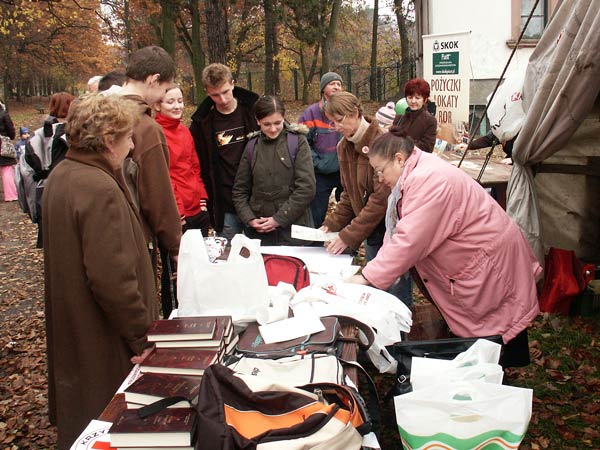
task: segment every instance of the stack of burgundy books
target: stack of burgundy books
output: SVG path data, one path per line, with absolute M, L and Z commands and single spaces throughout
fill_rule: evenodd
M 233 336 L 233 324 L 230 316 L 207 316 L 203 317 L 189 317 L 154 321 L 147 332 L 148 341 L 154 343 L 154 348 L 140 364 L 141 376 L 123 391 L 128 408 L 121 412 L 110 429 L 111 448 L 127 450 L 157 449 L 166 450 L 192 450 L 195 442 L 196 412 L 195 407 L 197 403 L 201 380 L 205 369 L 211 365 L 220 362 L 226 351 L 234 346 L 237 341 Z M 143 416 L 147 405 L 156 410 L 151 414 Z M 170 400 L 168 407 L 154 403 L 166 399 Z

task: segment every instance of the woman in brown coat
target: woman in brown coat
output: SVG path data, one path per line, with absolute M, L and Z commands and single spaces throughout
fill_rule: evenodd
M 336 129 L 343 137 L 337 148 L 341 179 L 344 190 L 332 214 L 328 215 L 321 229 L 328 231 L 339 231 L 339 235 L 327 245 L 327 251 L 332 254 L 340 254 L 349 247 L 356 251 L 365 240 L 366 260 L 373 259 L 382 244 L 385 230 L 384 220 L 390 189 L 381 183 L 370 165 L 365 150 L 384 131 L 373 117 L 364 116 L 360 102 L 353 94 L 346 92 L 338 92 L 331 95 L 325 109 L 326 116 L 333 122 Z
M 49 404 L 50 421 L 58 426 L 58 449 L 68 449 L 90 420 L 99 415 L 132 367 L 131 357 L 142 354 L 147 345 L 145 337 L 148 326 L 158 315 L 155 286 L 152 269 L 138 215 L 129 195 L 122 173 L 122 163 L 132 147 L 132 128 L 138 115 L 135 103 L 116 97 L 96 94 L 85 97 L 73 104 L 67 119 L 66 134 L 70 146 L 64 161 L 55 168 L 48 178 L 43 197 L 46 332 L 47 336 Z
M 397 131 L 403 135 L 411 137 L 418 148 L 428 153 L 432 153 L 436 141 L 437 125 L 437 121 L 433 115 L 429 112 L 428 107 L 430 92 L 430 85 L 423 79 L 415 78 L 408 81 L 405 87 L 405 97 L 408 104 L 408 107 L 403 115 L 397 115 L 394 120 L 393 125 L 397 127 Z

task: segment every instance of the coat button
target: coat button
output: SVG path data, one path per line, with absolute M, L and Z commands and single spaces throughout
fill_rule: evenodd
M 424 278 L 423 281 L 425 283 L 429 282 L 428 281 L 428 279 Z
M 280 158 L 282 162 L 283 161 L 286 159 L 283 157 Z

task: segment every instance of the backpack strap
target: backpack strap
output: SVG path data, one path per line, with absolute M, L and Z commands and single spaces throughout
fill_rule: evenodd
M 289 153 L 292 164 L 295 165 L 295 161 L 299 148 L 299 139 L 298 134 L 288 131 L 287 136 L 288 151 Z
M 252 164 L 254 152 L 256 144 L 258 141 L 259 135 L 256 136 L 250 139 L 246 145 L 246 149 L 248 162 L 250 169 L 252 169 Z
M 299 138 L 297 134 L 288 130 L 287 137 L 287 145 L 290 158 L 293 165 L 295 165 L 295 160 L 298 152 L 299 146 Z M 246 149 L 249 167 L 252 168 L 252 164 L 255 147 L 259 137 L 258 135 L 249 140 L 246 145 Z

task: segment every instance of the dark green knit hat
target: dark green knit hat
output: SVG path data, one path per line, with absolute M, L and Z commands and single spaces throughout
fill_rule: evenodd
M 344 83 L 340 75 L 335 72 L 327 72 L 321 77 L 320 84 L 320 93 L 323 93 L 324 88 L 330 83 L 333 81 L 340 81 L 340 83 Z

